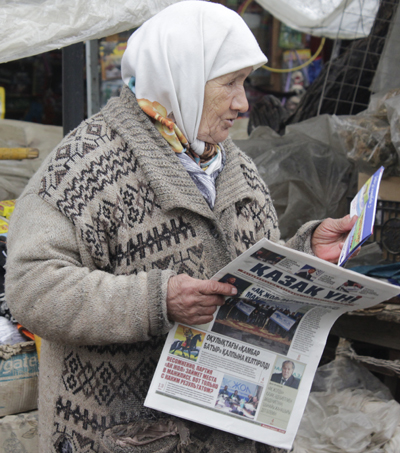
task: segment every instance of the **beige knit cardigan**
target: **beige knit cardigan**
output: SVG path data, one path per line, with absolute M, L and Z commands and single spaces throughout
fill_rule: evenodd
M 167 316 L 166 295 L 168 278 L 180 272 L 196 278 L 207 279 L 262 237 L 279 241 L 277 218 L 267 187 L 260 177 L 253 162 L 228 139 L 223 145 L 227 156 L 226 165 L 216 182 L 217 197 L 213 212 L 171 149 L 139 107 L 133 94 L 126 87 L 119 98 L 113 98 L 102 110 L 67 135 L 34 176 L 19 199 L 10 224 L 6 278 L 6 299 L 15 318 L 27 328 L 42 338 L 39 397 L 40 452 L 102 453 L 107 452 L 162 452 L 175 451 L 185 445 L 185 426 L 190 428 L 191 442 L 186 451 L 269 451 L 266 446 L 249 441 L 238 442 L 234 436 L 196 424 L 183 422 L 142 406 L 166 335 L 172 325 Z M 140 447 L 121 444 L 120 437 L 153 426 L 161 426 L 167 420 L 173 420 L 168 427 L 177 433 Z M 304 226 L 287 245 L 311 253 L 310 238 L 315 222 Z

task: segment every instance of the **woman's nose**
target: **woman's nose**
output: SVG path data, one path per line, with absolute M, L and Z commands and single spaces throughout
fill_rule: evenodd
M 245 92 L 244 87 L 240 90 L 240 92 L 235 95 L 232 101 L 231 108 L 236 111 L 243 113 L 247 112 L 249 106 Z

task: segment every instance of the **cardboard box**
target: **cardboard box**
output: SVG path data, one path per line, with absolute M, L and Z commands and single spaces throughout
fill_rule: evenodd
M 400 202 L 400 177 L 389 177 L 382 180 L 380 186 L 379 194 L 379 198 L 383 200 Z M 362 189 L 361 188 L 370 177 L 370 175 L 363 173 L 358 173 L 358 190 Z
M 5 453 L 12 452 L 37 453 L 39 452 L 38 429 L 38 410 L 32 412 L 17 414 L 19 415 L 11 415 L 0 418 L 0 451 Z
M 7 235 L 8 231 L 8 222 L 4 220 L 0 219 L 0 235 Z
M 7 218 L 5 219 L 10 219 L 12 213 L 15 207 L 15 201 L 17 200 L 3 200 L 5 201 L 0 201 L 0 216 Z
M 13 345 L 0 345 L 0 364 L 0 416 L 15 414 L 29 411 L 37 409 L 38 391 L 38 367 L 39 363 L 34 341 Z M 13 350 L 18 352 L 13 355 Z

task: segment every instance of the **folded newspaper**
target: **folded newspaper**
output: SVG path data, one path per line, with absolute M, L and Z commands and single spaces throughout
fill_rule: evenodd
M 145 402 L 146 406 L 177 416 L 277 447 L 290 449 L 299 426 L 319 361 L 331 327 L 337 318 L 346 312 L 370 307 L 400 294 L 399 287 L 351 271 L 309 255 L 263 239 L 216 274 L 213 279 L 235 285 L 239 294 L 233 298 L 227 298 L 224 305 L 220 307 L 211 323 L 199 326 L 188 326 L 177 323 L 169 333 Z

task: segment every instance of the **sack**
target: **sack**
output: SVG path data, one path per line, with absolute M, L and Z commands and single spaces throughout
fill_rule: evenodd
M 317 371 L 309 398 L 294 444 L 292 453 L 398 453 L 400 442 L 400 404 L 393 399 L 388 388 L 369 372 L 365 367 L 346 357 L 337 356 L 334 361 L 321 367 Z
M 38 391 L 38 375 L 39 371 L 38 366 L 39 363 L 34 341 L 24 342 L 13 345 L 0 345 L 0 416 L 10 415 L 37 409 Z
M 0 451 L 6 453 L 14 453 L 18 452 L 31 453 L 39 453 L 38 428 L 38 410 L 27 413 L 23 413 L 16 415 L 7 416 L 0 419 Z

